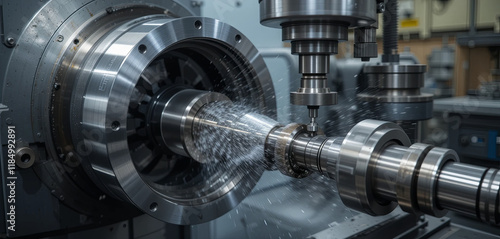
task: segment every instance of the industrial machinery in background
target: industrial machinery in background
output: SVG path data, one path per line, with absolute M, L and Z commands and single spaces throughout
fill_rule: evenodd
M 2 237 L 43 237 L 77 233 L 82 230 L 127 221 L 125 237 L 136 237 L 133 217 L 146 214 L 163 222 L 167 231 L 163 236 L 189 237 L 196 232 L 191 225 L 212 221 L 230 211 L 249 195 L 265 170 L 276 170 L 292 178 L 305 178 L 316 172 L 316 178 L 337 188 L 339 197 L 323 198 L 321 202 L 340 199 L 346 206 L 369 215 L 391 215 L 378 220 L 372 233 L 396 221 L 407 225 L 392 232 L 412 236 L 425 236 L 450 224 L 448 219 L 439 220 L 436 228 L 427 227 L 430 221 L 418 216 L 425 214 L 442 218 L 448 210 L 461 212 L 493 225 L 500 225 L 500 169 L 462 164 L 453 150 L 418 143 L 417 121 L 428 118 L 432 109 L 432 96 L 420 92 L 426 67 L 422 65 L 400 65 L 397 50 L 397 2 L 376 0 L 333 1 L 259 0 L 261 23 L 267 26 L 282 28 L 284 40 L 290 40 L 292 53 L 299 54 L 300 88 L 291 94 L 291 103 L 307 106 L 310 120 L 305 124 L 292 123 L 283 125 L 276 121 L 276 92 L 262 56 L 246 36 L 232 26 L 215 19 L 197 16 L 197 2 L 165 0 L 130 1 L 78 0 L 35 1 L 28 7 L 17 1 L 1 1 L 3 44 L 0 48 L 0 74 L 2 78 L 0 101 L 0 123 L 2 150 Z M 385 30 L 383 63 L 363 67 L 368 89 L 357 96 L 377 120 L 362 120 L 342 136 L 326 137 L 317 123 L 319 107 L 335 104 L 338 97 L 328 87 L 329 55 L 337 53 L 338 41 L 346 40 L 349 27 L 356 29 L 354 56 L 367 60 L 377 56 L 375 34 L 378 13 L 383 13 Z M 398 206 L 407 213 L 388 214 Z M 306 181 L 313 191 L 318 181 Z M 23 21 L 13 21 L 21 13 Z
M 478 89 L 469 89 L 466 96 L 440 99 L 435 101 L 435 110 L 443 119 L 447 124 L 446 128 L 448 136 L 446 144 L 450 148 L 455 150 L 461 157 L 464 162 L 491 167 L 500 167 L 500 126 L 499 128 L 500 116 L 499 112 L 500 106 L 500 81 L 499 77 L 500 61 L 500 34 L 492 32 L 479 32 L 476 18 L 480 17 L 477 8 L 478 1 L 472 0 L 470 3 L 469 13 L 470 17 L 470 29 L 466 34 L 462 34 L 457 37 L 457 42 L 459 46 L 472 48 L 477 47 L 488 47 L 490 52 L 491 58 L 494 62 L 490 74 L 480 80 Z M 485 59 L 486 63 L 491 59 Z
M 445 98 L 454 96 L 453 87 L 453 74 L 455 62 L 455 51 L 453 47 L 449 45 L 448 41 L 448 37 L 443 37 L 443 46 L 440 48 L 434 48 L 429 56 L 428 55 L 429 70 L 427 75 L 425 88 L 434 95 L 434 99 L 439 98 Z

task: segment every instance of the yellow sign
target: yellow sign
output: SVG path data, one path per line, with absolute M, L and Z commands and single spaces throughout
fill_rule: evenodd
M 406 28 L 417 27 L 419 26 L 419 22 L 418 19 L 402 19 L 400 23 L 401 23 L 401 28 Z

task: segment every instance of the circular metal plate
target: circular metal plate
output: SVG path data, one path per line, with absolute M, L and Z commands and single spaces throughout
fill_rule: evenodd
M 262 0 L 260 3 L 260 14 L 261 24 L 271 27 L 280 28 L 282 23 L 301 21 L 331 21 L 335 21 L 347 23 L 352 27 L 357 26 L 365 26 L 374 23 L 377 19 L 377 10 L 376 1 L 357 0 L 347 1 L 315 0 Z
M 138 172 L 127 139 L 128 110 L 131 100 L 134 96 L 139 79 L 147 81 L 148 76 L 142 74 L 155 59 L 171 52 L 176 52 L 194 56 L 199 53 L 212 61 L 206 63 L 215 66 L 220 78 L 214 80 L 213 86 L 228 84 L 221 90 L 233 100 L 241 100 L 251 98 L 252 105 L 263 112 L 275 110 L 274 94 L 270 78 L 263 61 L 254 47 L 241 33 L 228 25 L 213 19 L 197 17 L 190 17 L 179 19 L 167 19 L 163 18 L 129 22 L 106 36 L 82 70 L 91 74 L 79 76 L 81 81 L 88 82 L 83 97 L 81 118 L 75 117 L 73 124 L 80 124 L 82 132 L 94 132 L 93 135 L 75 135 L 73 141 L 78 142 L 84 140 L 88 155 L 82 155 L 93 169 L 102 185 L 115 196 L 131 202 L 143 211 L 163 221 L 178 224 L 195 224 L 214 219 L 236 206 L 251 190 L 264 170 L 258 167 L 248 171 L 244 165 L 237 165 L 227 168 L 222 165 L 213 165 L 207 168 L 190 159 L 174 161 L 181 164 L 189 164 L 186 169 L 193 169 L 182 178 L 184 182 L 175 179 L 175 174 L 162 180 L 151 180 L 150 176 Z M 78 101 L 78 96 L 74 96 L 73 100 Z M 165 171 L 164 175 L 168 176 L 169 172 Z M 78 115 L 78 111 L 73 112 Z

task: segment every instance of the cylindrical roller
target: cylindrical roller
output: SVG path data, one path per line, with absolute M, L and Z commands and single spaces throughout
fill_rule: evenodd
M 319 172 L 324 175 L 330 178 L 335 179 L 337 178 L 337 165 L 340 154 L 341 147 L 344 140 L 344 137 L 333 137 L 327 139 L 324 143 L 321 151 L 319 156 Z
M 228 97 L 219 93 L 188 89 L 174 92 L 166 90 L 159 99 L 157 103 L 152 104 L 155 106 L 152 110 L 153 117 L 157 118 L 152 120 L 151 127 L 157 130 L 158 136 L 163 144 L 174 153 L 189 157 L 203 163 L 213 158 L 207 157 L 198 151 L 194 144 L 193 135 L 193 124 L 195 117 L 199 110 L 207 104 L 214 102 L 226 102 L 231 103 Z
M 405 146 L 410 146 L 410 140 L 399 126 L 392 123 L 373 120 L 366 120 L 357 124 L 348 134 L 344 140 L 340 152 L 337 168 L 338 172 L 337 177 L 337 184 L 342 201 L 348 206 L 357 210 L 362 211 L 371 215 L 380 215 L 387 214 L 395 208 L 396 204 L 386 200 L 378 200 L 375 196 L 372 181 L 374 177 L 374 161 L 379 154 L 390 144 L 397 144 Z
M 481 190 L 479 194 L 478 203 L 478 216 L 481 220 L 494 225 L 500 226 L 500 169 L 489 169 L 484 176 L 481 185 Z
M 319 171 L 320 169 L 318 162 L 320 152 L 323 145 L 327 138 L 323 135 L 316 136 L 312 138 L 307 134 L 304 134 L 297 137 L 294 141 L 292 151 L 293 149 L 293 156 L 296 163 L 300 166 L 304 168 L 309 168 L 315 171 Z
M 416 186 L 419 170 L 423 160 L 427 154 L 434 146 L 418 143 L 417 143 L 410 146 L 403 157 L 398 170 L 398 176 L 396 180 L 396 190 L 397 200 L 402 210 L 407 212 L 414 213 L 420 213 L 418 208 L 417 197 L 417 191 L 413 190 Z
M 387 199 L 385 200 L 397 201 L 396 186 L 396 181 L 401 163 L 402 160 L 407 151 L 408 148 L 403 146 L 397 145 L 390 145 L 380 153 L 380 155 L 377 159 L 374 168 L 374 192 L 377 197 Z
M 329 72 L 330 55 L 300 55 L 299 58 L 299 67 L 300 65 L 299 73 L 304 74 L 325 74 Z
M 444 216 L 447 212 L 446 210 L 438 205 L 436 196 L 437 194 L 437 185 L 439 174 L 442 168 L 446 163 L 459 161 L 458 156 L 455 151 L 449 149 L 439 148 L 432 148 L 427 154 L 421 165 L 417 181 L 417 199 L 419 208 L 423 213 L 438 217 Z
M 457 154 L 452 150 L 419 143 L 409 146 L 409 141 L 402 129 L 393 123 L 371 120 L 365 120 L 354 127 L 345 138 L 337 137 L 329 138 L 322 135 L 312 136 L 307 133 L 294 130 L 295 134 L 280 134 L 287 146 L 286 152 L 293 151 L 280 163 L 290 163 L 286 167 L 295 173 L 300 171 L 297 166 L 304 171 L 314 171 L 336 180 L 341 198 L 348 207 L 373 215 L 381 215 L 390 212 L 398 203 L 404 211 L 414 213 L 418 215 L 423 213 L 439 217 L 445 216 L 447 209 L 477 217 L 486 222 L 497 225 L 500 217 L 500 174 L 498 169 L 491 169 L 459 163 Z M 286 132 L 299 127 L 291 125 Z
M 481 181 L 487 169 L 483 167 L 476 166 L 457 163 L 447 163 L 441 170 L 437 184 L 437 203 L 440 207 L 460 212 L 475 217 L 478 210 L 477 206 L 477 201 L 481 188 Z

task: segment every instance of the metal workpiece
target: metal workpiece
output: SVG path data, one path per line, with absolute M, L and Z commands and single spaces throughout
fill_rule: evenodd
M 308 134 L 302 134 L 295 139 L 293 143 L 293 159 L 300 167 L 309 169 L 311 171 L 317 172 L 330 178 L 335 179 L 336 175 L 337 162 L 340 154 L 340 150 L 344 137 L 336 137 L 330 138 L 323 135 L 319 135 L 312 137 Z
M 152 116 L 151 122 L 147 123 L 151 128 L 151 134 L 155 134 L 155 138 L 160 138 L 159 142 L 174 153 L 191 158 L 201 163 L 206 163 L 214 159 L 206 156 L 195 147 L 195 141 L 193 138 L 193 123 L 197 120 L 196 116 L 202 107 L 215 102 L 225 102 L 232 103 L 228 97 L 220 93 L 189 89 L 177 90 L 175 89 L 162 91 L 157 98 L 157 101 L 152 103 L 152 112 L 148 115 Z
M 386 200 L 376 199 L 375 194 L 376 189 L 372 187 L 372 180 L 374 177 L 374 171 L 373 167 L 377 156 L 388 146 L 392 144 L 406 146 L 410 146 L 411 144 L 409 139 L 401 128 L 392 123 L 372 120 L 365 120 L 353 127 L 344 140 L 340 152 L 337 169 L 338 170 L 337 181 L 340 196 L 345 205 L 356 210 L 365 212 L 371 215 L 380 215 L 388 213 L 396 207 L 396 203 Z
M 198 154 L 192 158 L 204 158 L 206 162 L 213 162 L 220 163 L 220 167 L 227 167 L 232 164 L 243 164 L 253 168 L 261 167 L 262 160 L 265 156 L 265 143 L 270 131 L 279 126 L 278 122 L 262 114 L 257 113 L 251 109 L 244 105 L 234 104 L 230 101 L 215 101 L 205 105 L 197 111 L 192 120 L 185 120 L 183 124 L 185 128 L 191 128 L 188 136 L 193 142 L 193 146 L 192 150 Z
M 482 179 L 478 202 L 476 203 L 477 213 L 477 217 L 483 221 L 495 225 L 500 226 L 500 169 L 489 168 L 486 172 Z
M 336 180 L 341 200 L 347 207 L 372 215 L 385 215 L 399 205 L 403 211 L 419 215 L 426 214 L 442 218 L 450 210 L 474 216 L 494 225 L 499 225 L 500 174 L 498 169 L 491 169 L 459 163 L 458 155 L 452 150 L 419 143 L 411 145 L 409 138 L 399 126 L 394 123 L 374 120 L 365 120 L 353 127 L 346 137 L 327 137 L 323 135 L 312 135 L 304 130 L 304 126 L 293 124 L 283 127 L 277 127 L 268 137 L 266 145 L 274 150 L 277 164 L 281 172 L 289 176 L 301 178 L 312 172 L 316 172 Z
M 476 208 L 476 201 L 481 189 L 481 183 L 483 176 L 486 172 L 486 168 L 477 166 L 460 164 L 454 162 L 445 164 L 439 175 L 439 180 L 437 185 L 437 197 L 438 203 L 441 207 L 455 210 L 470 216 L 476 216 L 477 209 Z
M 283 174 L 291 177 L 298 178 L 303 178 L 311 174 L 314 171 L 311 171 L 306 168 L 299 166 L 298 162 L 293 159 L 294 155 L 293 146 L 294 148 L 295 141 L 298 137 L 304 134 L 308 134 L 306 126 L 292 123 L 282 127 L 276 128 L 270 132 L 267 140 L 266 141 L 266 150 L 270 150 L 273 152 L 271 160 L 275 163 L 278 170 Z
M 440 172 L 437 184 L 437 204 L 444 208 L 460 212 L 477 218 L 492 225 L 500 225 L 500 174 L 498 169 L 486 168 L 478 166 L 455 163 L 447 163 Z

